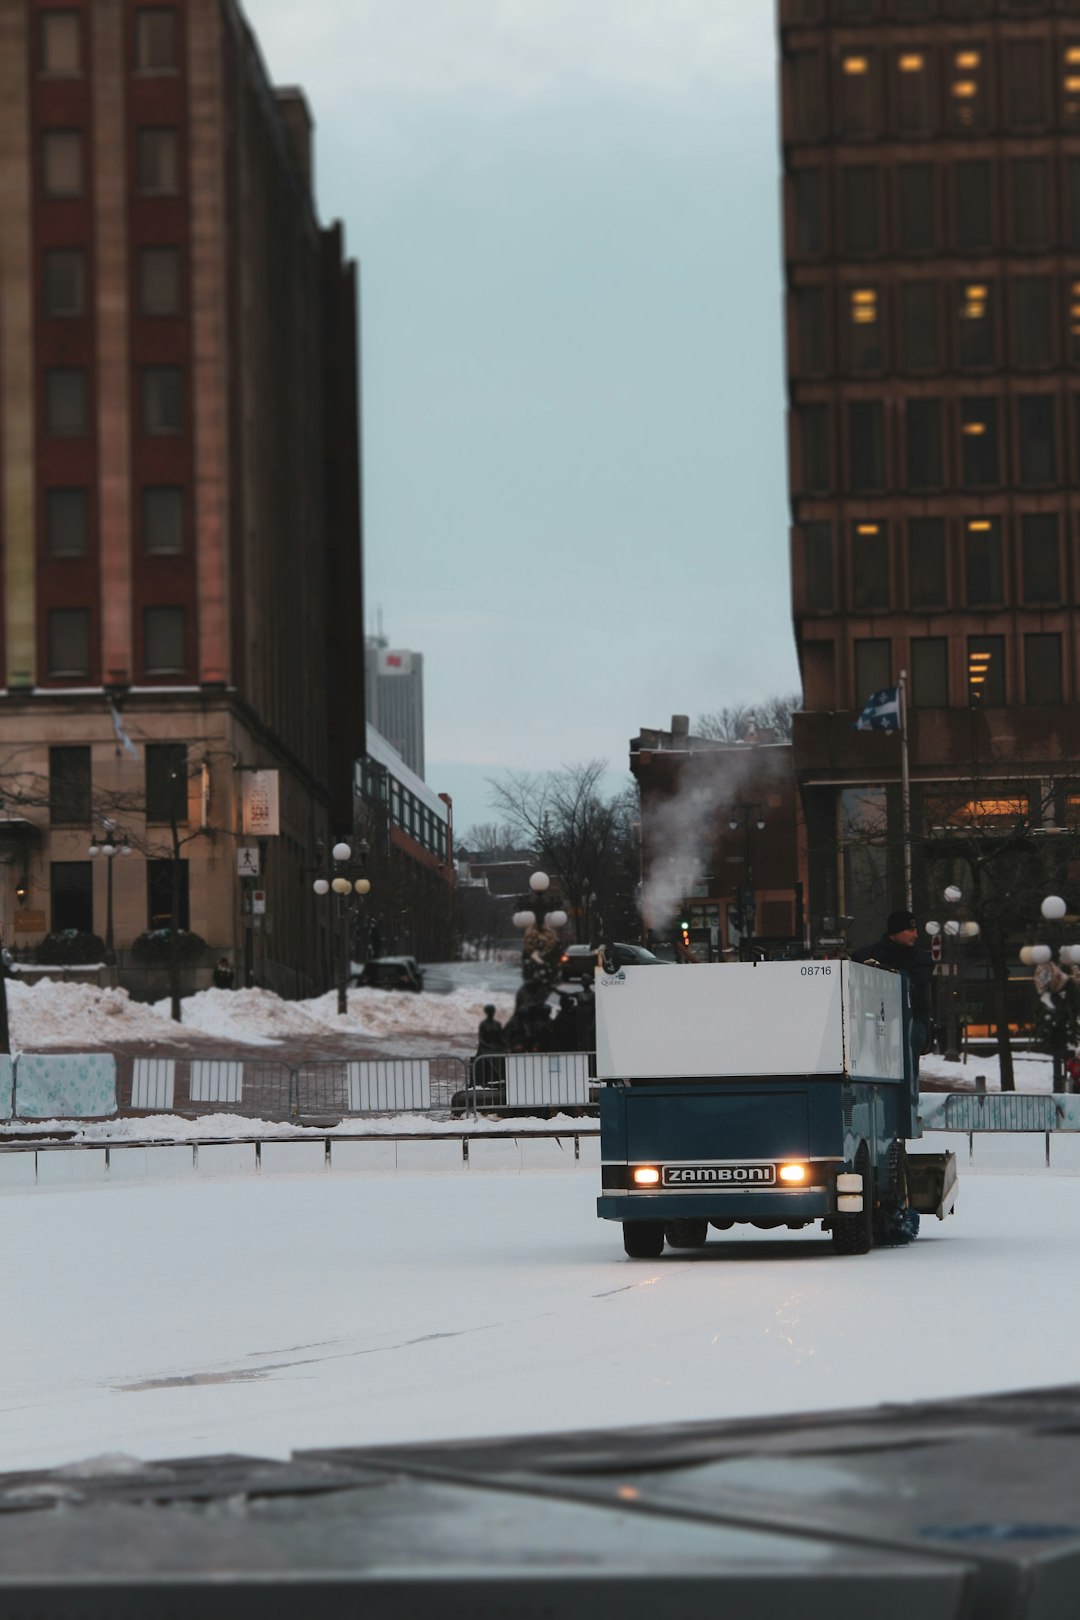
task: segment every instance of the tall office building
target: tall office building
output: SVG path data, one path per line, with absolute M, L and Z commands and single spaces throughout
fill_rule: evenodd
M 6 939 L 31 946 L 49 929 L 105 929 L 106 871 L 86 853 L 106 814 L 137 852 L 115 870 L 117 946 L 168 915 L 170 820 L 184 837 L 181 921 L 219 950 L 246 950 L 262 981 L 290 990 L 309 987 L 331 924 L 315 912 L 304 874 L 331 833 L 351 826 L 353 760 L 363 753 L 363 668 L 351 629 L 361 613 L 355 267 L 343 260 L 340 230 L 321 230 L 312 193 L 311 121 L 301 92 L 270 85 L 255 42 L 234 0 L 184 0 L 147 6 L 131 0 L 3 0 L 0 12 L 0 535 L 2 560 L 0 755 L 7 812 L 0 828 L 0 922 Z M 265 840 L 260 866 L 265 912 L 247 915 L 236 867 L 246 839 L 240 789 L 254 767 L 278 771 L 281 831 Z
M 365 695 L 367 720 L 397 752 L 413 772 L 422 780 L 425 774 L 424 737 L 423 655 L 414 651 L 391 647 L 382 634 L 365 639 Z
M 851 725 L 869 695 L 909 673 L 912 817 L 921 826 L 1009 820 L 1037 800 L 1050 821 L 1066 811 L 1046 790 L 1080 754 L 1076 488 L 1080 473 L 1080 2 L 1064 0 L 780 0 L 794 618 L 806 710 L 795 718 L 794 749 L 809 834 L 810 912 L 854 915 L 854 933 L 879 925 L 883 901 L 904 891 L 896 854 L 843 846 L 846 831 L 875 813 L 895 833 L 900 812 L 900 754 L 896 737 L 856 732 Z

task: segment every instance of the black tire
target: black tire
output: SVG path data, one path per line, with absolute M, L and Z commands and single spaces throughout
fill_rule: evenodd
M 631 1259 L 655 1259 L 660 1257 L 663 1251 L 665 1238 L 663 1223 L 656 1221 L 629 1221 L 623 1223 L 623 1237 L 625 1252 Z
M 834 1252 L 841 1255 L 860 1255 L 868 1253 L 873 1246 L 874 1227 L 873 1186 L 868 1150 L 863 1143 L 856 1154 L 854 1170 L 863 1176 L 863 1207 L 860 1212 L 851 1214 L 839 1213 L 833 1217 L 832 1238 Z
M 665 1238 L 669 1247 L 684 1249 L 696 1249 L 705 1246 L 708 1233 L 708 1220 L 703 1218 L 682 1218 L 665 1224 Z

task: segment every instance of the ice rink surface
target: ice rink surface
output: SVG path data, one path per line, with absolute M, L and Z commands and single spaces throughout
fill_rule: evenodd
M 595 1219 L 598 1171 L 581 1167 L 566 1172 L 282 1175 L 4 1193 L 0 1202 L 7 1238 L 0 1339 L 0 1471 L 50 1466 L 111 1452 L 148 1458 L 231 1451 L 281 1457 L 293 1449 L 778 1413 L 1062 1383 L 1076 1377 L 1080 1311 L 1075 1283 L 1080 1179 L 1052 1174 L 962 1176 L 959 1212 L 946 1223 L 924 1219 L 924 1236 L 908 1248 L 837 1259 L 816 1227 L 799 1234 L 712 1234 L 704 1251 L 638 1263 L 624 1258 L 619 1227 Z

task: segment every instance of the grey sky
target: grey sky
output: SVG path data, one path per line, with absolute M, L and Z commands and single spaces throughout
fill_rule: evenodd
M 428 779 L 455 794 L 459 826 L 485 814 L 483 779 L 501 767 L 544 768 L 596 756 L 624 769 L 627 740 L 642 726 L 797 685 L 789 615 L 773 9 L 770 0 L 304 0 L 245 0 L 273 78 L 304 85 L 315 115 L 321 217 L 342 217 L 362 271 L 366 582 L 369 622 L 380 605 L 390 640 L 425 653 Z

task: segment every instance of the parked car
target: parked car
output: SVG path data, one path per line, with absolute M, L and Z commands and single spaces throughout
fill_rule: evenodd
M 601 947 L 573 944 L 566 947 L 559 958 L 563 981 L 592 982 Z M 645 947 L 637 944 L 616 942 L 612 945 L 609 957 L 617 966 L 642 965 L 660 965 L 658 957 Z
M 359 974 L 354 975 L 351 981 L 353 987 L 371 987 L 383 989 L 398 989 L 419 992 L 424 989 L 424 976 L 414 957 L 408 956 L 375 958 L 367 962 Z

